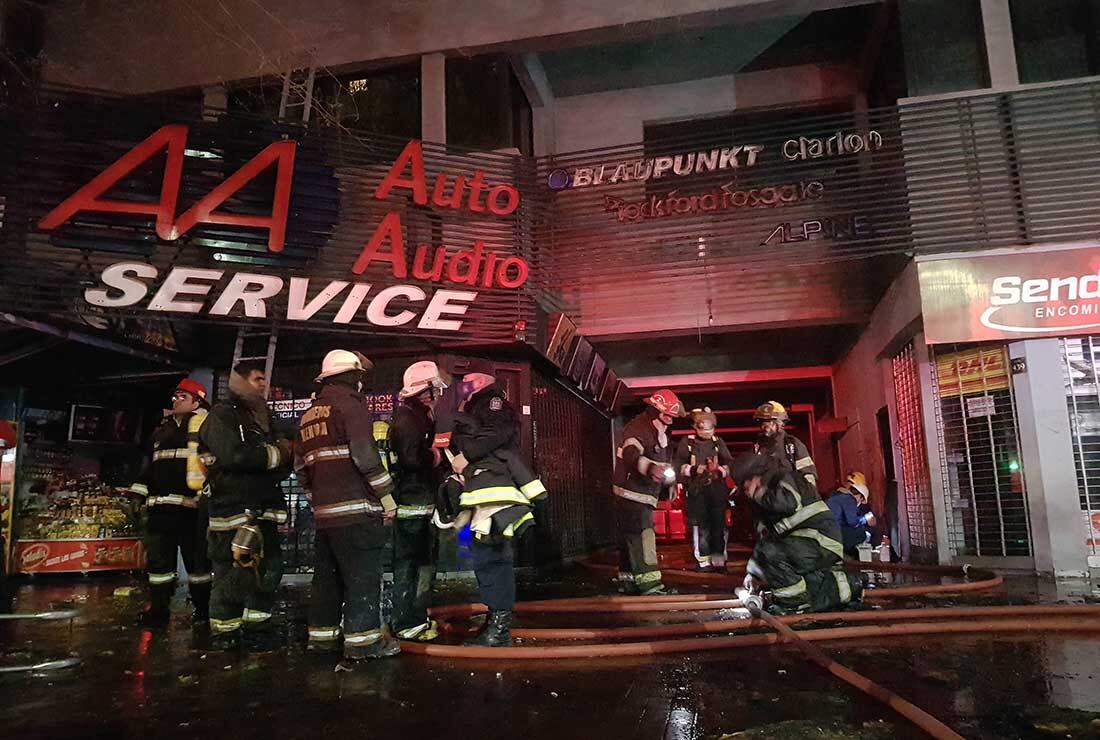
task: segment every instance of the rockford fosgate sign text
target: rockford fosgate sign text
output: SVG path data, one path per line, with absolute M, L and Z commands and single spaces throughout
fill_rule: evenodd
M 335 308 L 332 324 L 347 324 L 364 318 L 372 326 L 455 332 L 463 329 L 462 317 L 484 288 L 519 289 L 529 278 L 529 264 L 522 258 L 489 250 L 479 239 L 471 248 L 448 255 L 446 248 L 420 244 L 410 256 L 406 249 L 400 211 L 386 213 L 349 268 L 349 279 L 328 280 L 321 286 L 309 278 L 238 272 L 231 276 L 217 268 L 174 267 L 162 276 L 158 268 L 145 262 L 125 261 L 109 265 L 100 274 L 101 287 L 87 288 L 83 298 L 94 307 L 124 308 L 142 305 L 148 311 L 269 318 L 268 303 L 285 295 L 286 321 L 308 321 L 330 304 Z M 285 241 L 296 147 L 294 140 L 272 143 L 179 216 L 177 210 L 188 127 L 170 124 L 159 129 L 42 218 L 38 228 L 49 231 L 60 227 L 80 212 L 114 213 L 154 219 L 157 237 L 174 242 L 198 224 L 218 224 L 267 230 L 269 252 L 282 253 Z M 373 194 L 376 199 L 385 200 L 395 191 L 407 191 L 415 204 L 500 217 L 516 212 L 521 195 L 512 184 L 488 184 L 481 169 L 470 175 L 438 175 L 431 189 L 427 180 L 421 142 L 414 140 L 407 144 Z M 110 200 L 102 196 L 147 161 L 163 152 L 167 154 L 161 190 L 156 203 Z M 278 167 L 270 215 L 243 215 L 217 211 L 232 196 L 271 166 Z M 355 280 L 374 266 L 388 273 L 382 284 Z M 419 286 L 400 282 L 409 279 L 454 286 L 430 292 Z M 215 300 L 211 292 L 225 281 L 225 286 Z
M 929 261 L 918 264 L 925 332 L 929 343 L 948 343 L 1093 333 L 1100 330 L 1100 247 L 1094 247 Z

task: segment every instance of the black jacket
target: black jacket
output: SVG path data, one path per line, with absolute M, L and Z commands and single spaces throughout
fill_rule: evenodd
M 191 429 L 205 419 L 206 411 L 199 414 L 188 414 L 177 419 L 173 416 L 166 419 L 155 429 L 152 436 L 150 457 L 136 483 L 130 489 L 146 496 L 147 506 L 171 506 L 194 508 L 198 507 L 198 494 L 201 489 L 201 483 L 194 488 L 188 483 L 188 457 L 195 452 L 188 445 L 193 433 Z
M 452 451 L 462 454 L 469 464 L 463 475 L 465 482 L 460 505 L 465 508 L 487 505 L 511 503 L 525 506 L 547 490 L 521 459 L 519 452 L 520 426 L 518 414 L 497 388 L 492 386 L 476 393 L 467 401 L 462 412 L 456 415 L 451 442 Z
M 672 457 L 667 429 L 662 439 L 654 425 L 655 414 L 647 410 L 626 424 L 621 434 L 621 441 L 618 446 L 613 481 L 613 492 L 617 497 L 655 509 L 666 484 L 652 480 L 649 474 L 650 467 L 654 464 L 669 463 Z
M 809 535 L 827 549 L 834 550 L 838 558 L 842 556 L 842 548 L 840 527 L 829 508 L 821 498 L 816 489 L 803 476 L 787 470 L 780 470 L 766 479 L 763 493 L 751 501 L 760 523 L 765 537 L 772 540 L 780 540 L 787 537 Z
M 759 436 L 754 448 L 757 453 L 768 455 L 776 461 L 781 469 L 793 472 L 798 472 L 816 487 L 817 481 L 817 469 L 806 445 L 799 439 L 782 431 L 777 437 L 771 438 L 763 435 Z
M 434 495 L 440 483 L 439 469 L 436 465 L 432 450 L 435 433 L 435 425 L 427 406 L 415 399 L 405 399 L 394 411 L 389 430 L 390 471 L 395 479 L 399 518 L 430 517 L 434 509 Z
M 203 452 L 210 457 L 207 477 L 210 493 L 210 531 L 226 531 L 235 529 L 244 523 L 246 508 L 262 519 L 283 523 L 287 518 L 285 502 L 279 484 L 290 471 L 291 459 L 284 459 L 277 446 L 270 415 L 266 407 L 252 407 L 241 397 L 230 392 L 228 400 L 215 405 L 201 429 L 200 436 Z

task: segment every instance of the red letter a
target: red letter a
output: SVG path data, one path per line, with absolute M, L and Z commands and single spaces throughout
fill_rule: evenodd
M 112 213 L 142 214 L 155 216 L 155 227 L 158 238 L 172 240 L 172 229 L 181 177 L 183 158 L 188 128 L 182 125 L 168 125 L 159 129 L 107 168 L 42 218 L 38 225 L 41 230 L 51 230 L 60 226 L 81 211 Z M 156 203 L 99 199 L 101 195 L 163 148 L 167 148 L 167 156 L 159 199 Z
M 412 191 L 414 202 L 419 205 L 427 205 L 428 198 L 423 157 L 422 144 L 420 140 L 411 140 L 405 147 L 375 192 L 375 199 L 385 200 L 393 188 L 404 188 Z M 412 179 L 404 179 L 399 177 L 407 165 L 411 165 Z
M 354 274 L 362 274 L 373 260 L 390 262 L 393 277 L 400 279 L 405 279 L 407 273 L 406 260 L 400 215 L 398 212 L 388 212 L 368 243 L 364 248 L 351 269 Z M 393 248 L 388 252 L 382 252 L 378 249 L 387 238 L 391 243 Z
M 206 223 L 264 228 L 269 229 L 268 250 L 272 252 L 281 252 L 284 245 L 293 174 L 296 146 L 296 141 L 282 141 L 271 144 L 185 212 L 176 223 L 171 240 L 180 237 L 198 223 Z M 222 213 L 213 211 L 274 162 L 278 162 L 278 167 L 271 214 L 267 216 L 252 216 Z

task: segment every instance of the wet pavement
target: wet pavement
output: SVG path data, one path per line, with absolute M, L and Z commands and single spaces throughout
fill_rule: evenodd
M 128 576 L 52 577 L 8 583 L 11 611 L 27 612 L 70 601 L 81 610 L 76 622 L 0 624 L 0 665 L 74 654 L 85 661 L 81 668 L 36 676 L 0 676 L 4 738 L 174 738 L 178 737 L 275 738 L 363 736 L 477 738 L 746 738 L 920 738 L 907 723 L 782 647 L 643 659 L 572 660 L 542 663 L 462 662 L 405 655 L 348 672 L 334 672 L 335 659 L 304 652 L 306 586 L 285 586 L 279 608 L 280 645 L 270 652 L 215 653 L 206 650 L 204 636 L 192 633 L 186 605 L 178 602 L 171 630 L 157 634 L 132 626 L 141 596 L 115 597 L 116 588 L 134 583 Z M 1031 633 L 1019 636 L 894 638 L 847 645 L 819 643 L 835 658 L 912 701 L 970 738 L 1100 737 L 1100 638 Z M 935 606 L 1006 603 L 1100 602 L 1100 596 L 1084 583 L 1057 588 L 1030 578 L 1012 578 L 997 593 L 924 602 Z M 522 599 L 610 593 L 611 588 L 574 567 L 521 582 Z M 441 590 L 440 602 L 471 601 L 471 589 L 451 583 Z

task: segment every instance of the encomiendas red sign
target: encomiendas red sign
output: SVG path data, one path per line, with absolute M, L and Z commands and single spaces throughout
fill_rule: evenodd
M 1094 333 L 1100 331 L 1100 245 L 1089 244 L 1050 251 L 1032 248 L 1011 253 L 921 262 L 918 266 L 925 335 L 928 343 L 954 343 L 1000 339 L 1020 339 Z
M 390 275 L 381 284 L 330 279 L 324 287 L 311 286 L 309 278 L 240 272 L 233 274 L 213 268 L 174 267 L 165 274 L 147 262 L 117 262 L 105 268 L 100 275 L 102 287 L 89 288 L 83 295 L 88 303 L 102 308 L 129 308 L 142 304 L 151 311 L 268 318 L 268 303 L 284 304 L 286 321 L 308 321 L 333 303 L 332 324 L 347 324 L 357 320 L 381 327 L 415 326 L 426 331 L 460 331 L 467 308 L 479 297 L 478 289 L 518 289 L 527 282 L 531 268 L 523 258 L 490 250 L 479 238 L 470 248 L 448 255 L 446 247 L 420 244 L 409 258 L 400 211 L 386 212 L 348 270 L 351 276 L 361 276 L 379 262 Z M 39 223 L 39 229 L 55 230 L 81 212 L 111 213 L 154 219 L 157 237 L 173 242 L 201 222 L 267 230 L 269 253 L 284 251 L 297 143 L 291 140 L 272 143 L 177 218 L 176 214 L 188 129 L 180 124 L 162 127 L 49 212 Z M 484 171 L 475 170 L 472 175 L 437 175 L 429 197 L 422 142 L 413 139 L 404 148 L 373 195 L 384 201 L 395 191 L 407 190 L 417 205 L 502 217 L 514 214 L 520 203 L 519 191 L 509 183 L 486 183 Z M 167 157 L 157 202 L 107 199 L 103 196 L 136 169 L 164 151 Z M 270 215 L 241 215 L 217 210 L 228 200 L 273 164 L 277 169 Z M 463 289 L 437 289 L 432 294 L 417 285 L 393 283 L 409 279 L 457 286 Z M 417 310 L 390 308 L 393 302 L 425 305 Z M 216 299 L 211 293 L 220 286 Z

